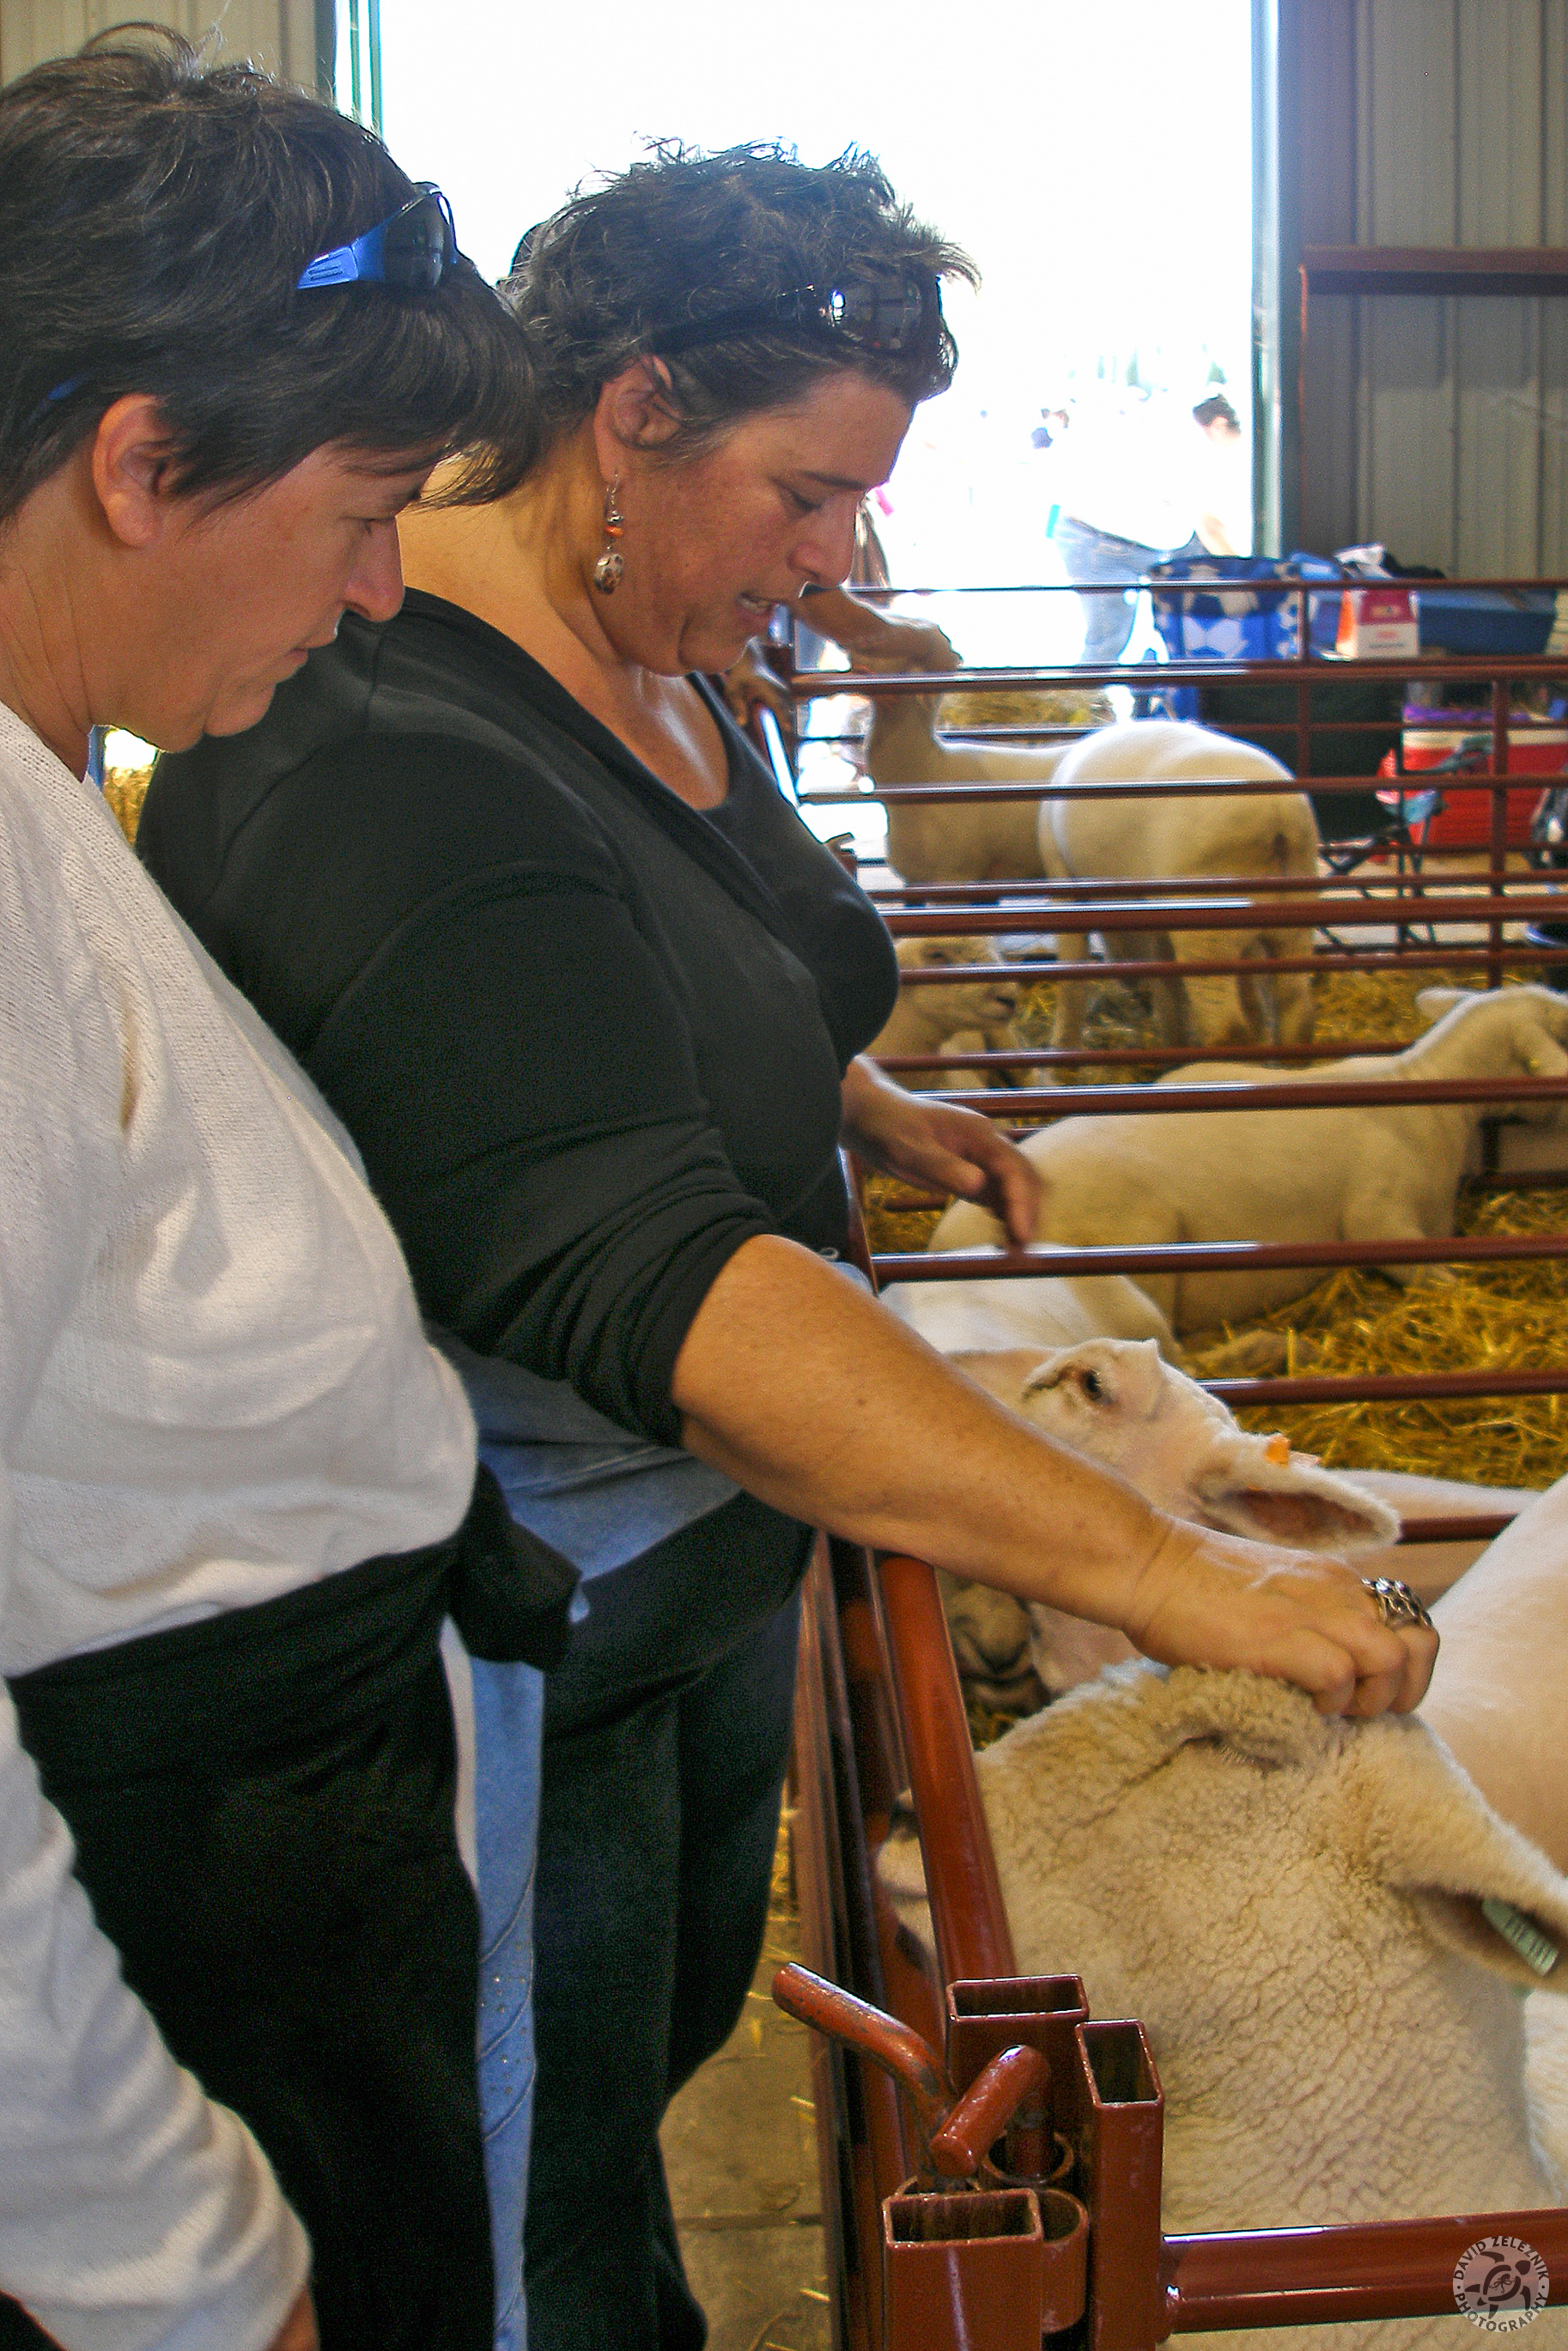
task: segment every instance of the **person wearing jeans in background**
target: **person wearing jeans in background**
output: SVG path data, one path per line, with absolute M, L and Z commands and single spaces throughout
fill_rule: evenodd
M 1156 564 L 1210 554 L 1234 554 L 1245 486 L 1239 485 L 1241 434 L 1236 413 L 1222 394 L 1211 394 L 1191 410 L 1191 424 L 1169 443 L 1155 430 L 1157 421 L 1142 403 L 1112 421 L 1071 413 L 1059 428 L 1053 457 L 1061 470 L 1059 512 L 1051 534 L 1069 580 L 1087 583 L 1145 580 Z M 1082 664 L 1107 667 L 1122 661 L 1135 622 L 1136 590 L 1118 595 L 1107 591 L 1080 598 L 1086 628 Z

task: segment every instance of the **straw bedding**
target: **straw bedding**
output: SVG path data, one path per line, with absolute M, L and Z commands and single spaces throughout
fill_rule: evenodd
M 1568 1263 L 1527 1263 L 1456 1269 L 1456 1279 L 1446 1287 L 1406 1291 L 1372 1271 L 1342 1269 L 1312 1293 L 1245 1327 L 1288 1333 L 1292 1369 L 1327 1375 L 1469 1368 L 1539 1371 L 1568 1362 Z M 1318 1454 L 1330 1466 L 1386 1468 L 1498 1484 L 1544 1487 L 1568 1469 L 1568 1402 L 1546 1396 L 1252 1408 L 1238 1416 L 1249 1426 L 1285 1430 L 1296 1448 Z M 1318 1039 L 1388 1037 L 1405 1042 L 1419 1032 L 1415 994 L 1443 974 L 1326 974 L 1318 985 Z M 1568 1194 L 1542 1189 L 1462 1196 L 1458 1222 L 1460 1232 L 1520 1236 L 1568 1228 Z M 867 1200 L 873 1246 L 883 1250 L 924 1249 L 939 1211 L 911 1207 L 909 1194 L 889 1179 L 873 1177 Z M 1096 989 L 1088 1045 L 1136 1044 L 1153 1040 L 1147 1006 L 1134 987 L 1112 980 Z M 1051 983 L 1030 989 L 1021 1022 L 1027 1041 L 1042 1043 L 1049 1033 Z M 1188 1350 L 1189 1365 L 1199 1377 L 1220 1343 Z M 1123 1064 L 1103 1071 L 1124 1081 L 1143 1072 Z
M 938 704 L 936 722 L 940 731 L 952 732 L 995 726 L 1094 729 L 1113 722 L 1117 713 L 1108 695 L 1102 689 L 1067 687 L 1038 690 L 1003 688 L 944 695 Z

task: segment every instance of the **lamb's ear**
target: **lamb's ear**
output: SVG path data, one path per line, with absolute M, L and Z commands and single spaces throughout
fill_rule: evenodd
M 1283 1465 L 1277 1479 L 1265 1483 L 1249 1475 L 1246 1462 L 1200 1483 L 1197 1495 L 1207 1511 L 1228 1530 L 1258 1539 L 1315 1551 L 1333 1552 L 1384 1547 L 1398 1540 L 1398 1514 L 1385 1501 L 1327 1471 L 1309 1466 Z
M 1410 1895 L 1435 1938 L 1526 1990 L 1568 1993 L 1568 1883 L 1543 1855 L 1495 1813 L 1432 1731 L 1416 1717 L 1385 1717 L 1362 1727 L 1347 1757 L 1347 1787 L 1355 1790 L 1349 1810 L 1366 1865 L 1383 1882 Z
M 1415 999 L 1415 1008 L 1424 1028 L 1432 1026 L 1457 1005 L 1475 999 L 1478 992 L 1444 986 L 1433 985 L 1418 991 Z

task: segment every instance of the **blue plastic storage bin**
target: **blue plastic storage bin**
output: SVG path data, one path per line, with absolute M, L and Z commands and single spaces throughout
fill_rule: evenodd
M 1299 580 L 1324 584 L 1307 599 L 1310 650 L 1321 653 L 1332 650 L 1337 632 L 1343 568 L 1332 559 L 1299 553 L 1281 560 L 1253 557 L 1176 558 L 1150 569 L 1151 593 L 1155 625 L 1171 660 L 1293 660 L 1300 657 L 1300 603 L 1290 586 Z M 1212 584 L 1213 592 L 1178 598 L 1160 591 L 1163 583 Z
M 1554 623 L 1556 599 L 1552 590 L 1530 591 L 1449 590 L 1420 583 L 1417 590 L 1421 649 L 1463 655 L 1540 655 L 1544 650 Z

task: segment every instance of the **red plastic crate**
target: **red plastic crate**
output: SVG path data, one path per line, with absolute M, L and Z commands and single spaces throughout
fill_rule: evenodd
M 1439 847 L 1486 848 L 1491 836 L 1491 794 L 1457 777 L 1437 778 L 1446 803 L 1426 829 L 1426 842 Z M 1431 721 L 1406 721 L 1402 737 L 1404 774 L 1408 777 L 1430 769 L 1480 734 L 1490 743 L 1490 718 L 1479 713 L 1467 724 L 1468 713 L 1448 712 Z M 1509 774 L 1556 773 L 1568 767 L 1568 728 L 1522 721 L 1509 727 Z M 1510 847 L 1522 847 L 1529 841 L 1530 820 L 1542 794 L 1531 785 L 1508 793 L 1507 841 Z M 1391 752 L 1380 765 L 1379 773 L 1392 777 L 1401 772 Z M 1396 795 L 1382 791 L 1378 797 L 1388 805 L 1396 805 Z

